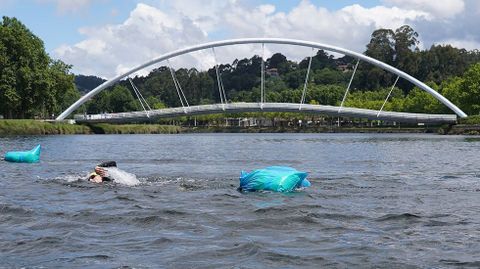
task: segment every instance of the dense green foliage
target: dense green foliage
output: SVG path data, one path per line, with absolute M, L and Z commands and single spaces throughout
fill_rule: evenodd
M 475 116 L 470 116 L 466 118 L 460 120 L 459 123 L 461 124 L 476 125 L 480 125 L 480 115 L 473 115 Z
M 463 76 L 455 77 L 451 77 L 445 80 L 439 85 L 431 82 L 430 86 L 452 102 L 469 115 L 476 115 L 480 114 L 480 63 L 476 63 L 471 66 L 466 71 Z M 450 109 L 428 93 L 417 88 L 413 88 L 408 95 L 404 95 L 400 89 L 395 88 L 390 96 L 389 100 L 385 105 L 385 110 L 427 113 L 451 113 Z M 380 109 L 388 93 L 389 89 L 380 89 L 375 91 L 355 92 L 349 94 L 345 105 L 355 107 L 373 109 Z
M 100 78 L 95 76 L 76 75 L 75 78 L 75 84 L 77 88 L 80 93 L 86 93 L 97 86 L 105 82 L 105 79 Z
M 469 115 L 480 115 L 480 63 L 476 63 L 467 70 L 463 76 L 459 77 L 454 77 L 444 81 L 441 85 L 441 88 L 439 89 L 440 93 L 444 94 L 446 98 L 457 104 L 463 111 Z
M 80 96 L 74 85 L 74 76 L 69 73 L 70 66 L 58 60 L 53 60 L 46 54 L 42 40 L 37 37 L 20 22 L 14 18 L 3 17 L 0 26 L 0 113 L 6 118 L 22 118 L 47 117 L 52 114 L 56 114 L 60 112 Z

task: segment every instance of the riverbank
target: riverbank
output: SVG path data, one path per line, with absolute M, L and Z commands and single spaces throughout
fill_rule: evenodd
M 463 124 L 460 124 L 452 126 L 451 127 L 446 134 L 450 135 L 480 135 L 480 125 L 471 125 Z
M 185 132 L 190 133 L 438 133 L 440 127 L 401 127 L 403 128 L 395 127 L 287 127 L 289 128 L 283 127 L 191 127 L 185 129 Z
M 447 134 L 456 135 L 480 135 L 480 115 L 475 115 L 460 119 L 459 120 L 458 124 L 450 126 L 449 127 Z
M 34 120 L 0 120 L 0 135 L 45 135 L 68 134 L 173 134 L 183 132 L 183 128 L 179 126 L 152 124 L 127 124 L 123 125 L 105 124 L 95 124 L 87 125 L 71 124 L 67 122 L 44 121 Z
M 24 120 L 0 120 L 0 135 L 42 135 L 65 134 L 88 134 L 92 133 L 90 127 L 82 125 L 70 124 L 66 122 L 53 122 L 34 120 L 30 120 L 26 119 Z
M 106 124 L 96 124 L 84 125 L 91 129 L 92 133 L 99 134 L 176 134 L 185 132 L 185 128 L 180 126 L 170 125 L 148 124 L 123 124 L 119 125 L 115 124 Z
M 44 135 L 67 134 L 167 134 L 190 133 L 434 133 L 450 135 L 480 135 L 480 124 L 465 124 L 436 126 L 376 127 L 344 127 L 332 126 L 300 127 L 296 126 L 288 127 L 230 127 L 220 126 L 198 127 L 185 127 L 173 125 L 147 124 L 93 124 L 83 125 L 64 122 L 29 120 L 0 120 L 0 135 Z

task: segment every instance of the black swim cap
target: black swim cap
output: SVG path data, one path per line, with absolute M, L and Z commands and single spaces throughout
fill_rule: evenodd
M 103 162 L 97 165 L 99 167 L 117 167 L 117 165 L 115 161 L 105 161 L 107 162 Z

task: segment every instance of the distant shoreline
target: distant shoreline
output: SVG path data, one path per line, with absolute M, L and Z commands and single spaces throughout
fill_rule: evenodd
M 124 125 L 102 124 L 83 125 L 79 124 L 72 124 L 65 122 L 46 121 L 36 120 L 0 120 L 0 135 L 4 136 L 9 135 L 47 135 L 70 134 L 173 134 L 182 132 L 183 127 L 177 126 L 153 124 L 132 124 Z
M 69 134 L 169 134 L 192 133 L 433 133 L 451 135 L 480 135 L 480 124 L 468 124 L 416 127 L 342 127 L 332 126 L 310 127 L 228 127 L 219 126 L 199 127 L 188 127 L 172 125 L 148 124 L 95 124 L 85 125 L 53 122 L 51 121 L 27 120 L 0 120 L 0 136 L 13 135 L 46 135 Z
M 185 133 L 435 133 L 439 127 L 429 128 L 420 127 L 416 128 L 408 127 L 403 128 L 395 127 L 188 127 Z

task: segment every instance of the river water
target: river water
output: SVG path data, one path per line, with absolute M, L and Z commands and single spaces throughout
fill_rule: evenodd
M 480 137 L 448 136 L 409 134 L 188 134 L 184 135 L 96 135 L 0 137 L 0 153 L 10 150 L 24 150 L 42 144 L 41 162 L 33 164 L 0 163 L 0 268 L 20 267 L 39 268 L 61 267 L 76 268 L 159 268 L 425 268 L 480 267 Z M 308 172 L 312 187 L 293 193 L 240 193 L 236 190 L 240 172 L 271 165 L 286 165 Z M 119 168 L 136 175 L 142 184 L 135 186 L 127 186 L 113 183 L 95 184 L 82 180 L 95 164 L 105 160 L 116 160 Z

